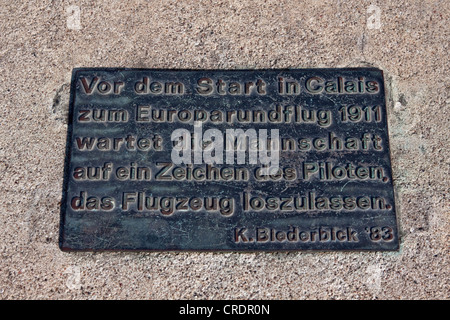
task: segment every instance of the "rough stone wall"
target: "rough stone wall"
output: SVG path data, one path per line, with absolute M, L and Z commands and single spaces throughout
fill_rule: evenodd
M 450 299 L 449 235 L 450 225 L 450 149 L 448 144 L 450 121 L 449 72 L 450 2 L 446 0 L 298 1 L 277 0 L 257 1 L 127 1 L 112 0 L 108 1 L 1 1 L 0 10 L 0 229 L 0 299 L 113 299 L 220 299 Z M 257 253 L 63 253 L 58 249 L 59 216 L 65 152 L 69 85 L 72 67 L 208 68 L 268 68 L 353 67 L 373 66 L 384 69 L 388 94 L 388 118 L 401 246 L 399 252 Z

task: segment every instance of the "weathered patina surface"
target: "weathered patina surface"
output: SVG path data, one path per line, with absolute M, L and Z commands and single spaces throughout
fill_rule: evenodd
M 224 70 L 75 69 L 72 77 L 65 188 L 61 216 L 60 248 L 64 250 L 378 250 L 398 250 L 398 238 L 390 159 L 383 74 L 381 70 L 370 68 L 350 69 Z M 183 142 L 176 139 L 179 132 L 185 133 Z M 185 146 L 181 151 L 174 151 L 174 146 Z

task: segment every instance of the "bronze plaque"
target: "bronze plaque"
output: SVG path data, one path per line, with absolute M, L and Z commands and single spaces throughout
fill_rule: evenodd
M 65 180 L 61 213 L 60 246 L 62 250 L 226 250 L 231 251 L 292 250 L 397 250 L 399 245 L 390 159 L 383 74 L 381 70 L 373 68 L 270 70 L 171 70 L 82 68 L 74 70 L 72 78 Z

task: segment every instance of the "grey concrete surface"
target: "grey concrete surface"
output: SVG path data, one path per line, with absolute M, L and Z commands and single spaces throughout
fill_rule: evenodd
M 1 1 L 0 6 L 0 231 L 0 299 L 325 299 L 450 299 L 449 262 L 450 218 L 449 193 L 450 155 L 448 142 L 450 129 L 449 24 L 450 2 L 446 0 L 404 1 L 287 1 L 281 0 L 271 1 L 46 1 Z M 397 211 L 401 235 L 401 247 L 398 252 L 258 253 L 137 253 L 65 253 L 58 249 L 59 211 L 62 187 L 67 125 L 68 92 L 72 67 L 214 68 L 269 68 L 352 67 L 374 66 L 384 70 L 388 89 L 388 115 Z

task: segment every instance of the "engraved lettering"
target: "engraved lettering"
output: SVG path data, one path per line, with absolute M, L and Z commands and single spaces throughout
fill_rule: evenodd
M 206 77 L 204 77 L 197 80 L 197 85 L 195 89 L 198 94 L 203 95 L 217 94 L 220 95 L 250 95 L 254 92 L 259 95 L 266 95 L 266 83 L 263 79 L 258 79 L 255 81 L 240 82 L 236 81 L 226 81 L 220 78 L 216 80 Z
M 272 196 L 264 197 L 258 196 L 252 197 L 246 192 L 243 193 L 242 200 L 242 206 L 244 211 L 262 210 L 267 211 L 272 211 L 280 208 L 280 211 L 289 212 L 298 212 L 315 210 L 320 211 L 328 210 L 339 211 L 368 210 L 391 210 L 391 205 L 387 203 L 385 198 L 376 195 L 366 196 L 319 196 L 314 192 L 310 191 L 302 195 L 298 194 L 287 197 L 279 196 Z
M 245 232 L 248 230 L 245 228 L 235 228 L 235 234 L 234 236 L 235 242 L 248 242 L 248 240 L 245 234 Z
M 85 191 L 81 191 L 79 196 L 72 197 L 71 202 L 71 208 L 76 211 L 89 211 L 96 210 L 109 211 L 114 209 L 114 200 L 112 197 L 108 197 L 88 196 L 88 193 Z
M 254 236 L 256 244 L 273 243 L 327 243 L 338 243 L 342 242 L 355 243 L 359 243 L 359 232 L 352 227 L 342 226 L 323 226 L 311 229 L 300 226 L 288 226 L 283 228 L 263 227 L 259 226 L 254 228 L 246 227 L 238 227 L 234 229 L 234 241 L 237 243 L 241 243 L 252 242 Z M 381 234 L 378 238 L 378 242 L 381 238 Z
M 97 92 L 102 95 L 106 95 L 112 93 L 116 94 L 116 95 L 120 94 L 125 84 L 121 81 L 116 81 L 112 82 L 104 80 L 96 76 L 89 80 L 85 77 L 80 77 L 80 81 L 85 93 L 89 95 Z
M 61 249 L 112 249 L 273 250 L 392 250 L 398 248 L 398 240 L 389 152 L 383 72 L 375 68 L 282 70 L 163 70 L 82 68 L 74 70 L 71 96 L 67 170 L 62 221 Z
M 118 110 L 100 109 L 94 109 L 90 110 L 84 109 L 86 110 L 79 110 L 78 122 L 127 122 L 129 118 L 128 110 L 122 109 Z
M 361 76 L 357 79 L 346 80 L 344 77 L 339 76 L 332 80 L 327 80 L 323 78 L 317 76 L 313 76 L 306 79 L 305 84 L 305 88 L 307 92 L 314 94 L 324 93 L 327 94 L 346 94 L 365 93 L 369 93 L 373 94 L 379 92 L 379 86 L 378 82 L 371 80 L 367 80 Z
M 75 137 L 75 144 L 78 150 L 83 151 L 93 150 L 95 149 L 101 151 L 119 151 L 123 150 L 132 151 L 148 151 L 153 148 L 156 151 L 162 151 L 162 137 L 156 134 L 155 134 L 152 139 L 148 138 L 138 138 L 132 135 L 128 135 L 124 138 L 122 137 L 108 138 L 110 137 Z
M 140 95 L 145 95 L 152 94 L 157 95 L 161 94 L 172 95 L 183 95 L 185 92 L 185 86 L 182 82 L 176 81 L 168 81 L 164 82 L 151 80 L 149 77 L 145 76 L 142 81 L 135 82 L 134 87 L 134 92 Z
M 139 212 L 148 212 L 157 211 L 164 216 L 169 216 L 177 212 L 189 212 L 196 211 L 200 212 L 204 211 L 209 212 L 216 212 L 221 216 L 227 217 L 234 214 L 235 206 L 233 198 L 225 197 L 216 197 L 208 196 L 200 198 L 201 197 L 185 197 L 181 196 L 177 197 L 154 195 L 149 195 L 145 192 L 139 191 L 137 192 L 123 192 L 122 197 L 122 203 L 121 207 L 123 211 L 137 210 Z

